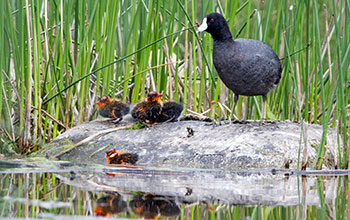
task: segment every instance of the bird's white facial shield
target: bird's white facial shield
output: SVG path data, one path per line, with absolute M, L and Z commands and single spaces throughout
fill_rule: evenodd
M 197 31 L 199 32 L 203 32 L 204 31 L 208 28 L 207 22 L 207 18 L 206 16 L 203 20 L 202 24 L 198 27 Z

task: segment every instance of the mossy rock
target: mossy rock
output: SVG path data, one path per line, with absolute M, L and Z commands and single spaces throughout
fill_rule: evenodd
M 113 149 L 138 154 L 139 158 L 137 164 L 142 165 L 161 167 L 221 168 L 227 169 L 246 168 L 284 168 L 286 161 L 290 161 L 289 168 L 296 168 L 298 161 L 298 151 L 303 152 L 304 143 L 301 134 L 302 130 L 300 124 L 288 121 L 261 122 L 238 122 L 220 125 L 216 123 L 194 120 L 158 124 L 139 129 L 124 129 L 125 126 L 130 127 L 134 122 L 129 115 L 123 121 L 116 125 L 107 119 L 99 119 L 79 125 L 67 131 L 59 136 L 43 149 L 39 154 L 51 157 L 59 154 L 59 152 L 97 133 L 108 129 L 121 127 L 116 131 L 97 136 L 88 142 L 78 146 L 60 156 L 59 159 L 70 161 L 99 163 L 104 165 L 106 151 Z M 317 151 L 314 145 L 319 145 L 322 135 L 322 126 L 308 123 L 307 138 L 309 166 L 313 166 L 317 157 Z M 333 162 L 324 165 L 332 169 L 337 163 L 338 148 L 336 130 L 329 128 L 327 134 L 326 159 Z

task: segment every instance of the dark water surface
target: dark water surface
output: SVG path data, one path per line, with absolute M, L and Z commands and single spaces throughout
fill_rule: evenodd
M 0 161 L 0 218 L 32 218 L 65 219 L 69 218 L 80 219 L 94 219 L 98 216 L 105 216 L 124 219 L 130 218 L 161 219 L 348 219 L 349 215 L 348 206 L 348 191 L 349 185 L 347 171 L 332 171 L 326 172 L 312 171 L 306 172 L 270 170 L 239 170 L 235 171 L 188 169 L 176 169 L 144 167 L 107 166 L 48 161 L 34 162 L 12 162 Z

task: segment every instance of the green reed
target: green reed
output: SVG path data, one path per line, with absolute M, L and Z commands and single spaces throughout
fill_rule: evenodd
M 205 14 L 214 11 L 224 14 L 228 21 L 233 35 L 261 40 L 270 45 L 280 56 L 283 69 L 281 82 L 268 96 L 268 115 L 269 119 L 286 120 L 322 124 L 324 131 L 318 154 L 318 163 L 313 165 L 320 169 L 325 151 L 327 127 L 336 127 L 344 147 L 339 157 L 339 167 L 347 168 L 350 162 L 348 129 L 349 125 L 349 92 L 350 16 L 349 1 L 320 1 L 308 0 L 303 2 L 267 0 L 263 2 L 250 0 L 230 1 L 197 1 L 183 0 L 171 1 L 137 0 L 123 1 L 77 1 L 28 0 L 24 1 L 5 0 L 0 2 L 0 29 L 1 54 L 0 65 L 0 107 L 1 129 L 0 136 L 1 152 L 6 154 L 32 152 L 72 126 L 96 118 L 95 103 L 100 96 L 107 94 L 131 103 L 141 101 L 149 90 L 157 90 L 164 93 L 164 100 L 172 99 L 183 102 L 186 110 L 215 118 L 228 117 L 233 105 L 233 93 L 222 84 L 215 71 L 212 61 L 212 40 L 209 34 L 197 34 L 193 26 L 196 22 L 201 22 Z M 236 109 L 236 116 L 241 119 L 260 119 L 262 98 L 258 97 L 240 97 Z

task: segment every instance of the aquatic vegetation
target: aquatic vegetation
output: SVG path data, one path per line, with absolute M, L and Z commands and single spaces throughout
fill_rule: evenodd
M 339 142 L 345 145 L 338 159 L 340 167 L 347 168 L 350 160 L 349 145 L 349 77 L 350 26 L 348 17 L 350 13 L 347 1 L 309 1 L 293 3 L 286 1 L 267 0 L 260 2 L 250 0 L 232 1 L 190 1 L 186 0 L 168 1 L 97 1 L 24 1 L 6 0 L 0 2 L 0 29 L 1 54 L 0 69 L 0 145 L 9 148 L 7 152 L 30 153 L 37 150 L 38 146 L 47 143 L 74 125 L 96 118 L 97 112 L 94 105 L 99 97 L 105 94 L 133 103 L 141 102 L 149 91 L 157 91 L 163 94 L 163 101 L 173 100 L 184 104 L 185 114 L 188 110 L 214 118 L 227 118 L 234 101 L 234 95 L 223 84 L 216 73 L 212 61 L 212 41 L 209 35 L 197 34 L 194 27 L 196 22 L 201 22 L 206 14 L 217 10 L 226 18 L 234 38 L 251 38 L 265 42 L 279 55 L 283 71 L 280 83 L 267 97 L 267 118 L 323 124 L 324 134 L 320 144 L 318 157 L 323 159 L 328 125 L 339 130 Z M 243 119 L 260 119 L 261 97 L 242 97 L 237 102 L 237 117 Z M 321 167 L 323 160 L 319 160 L 317 168 Z

